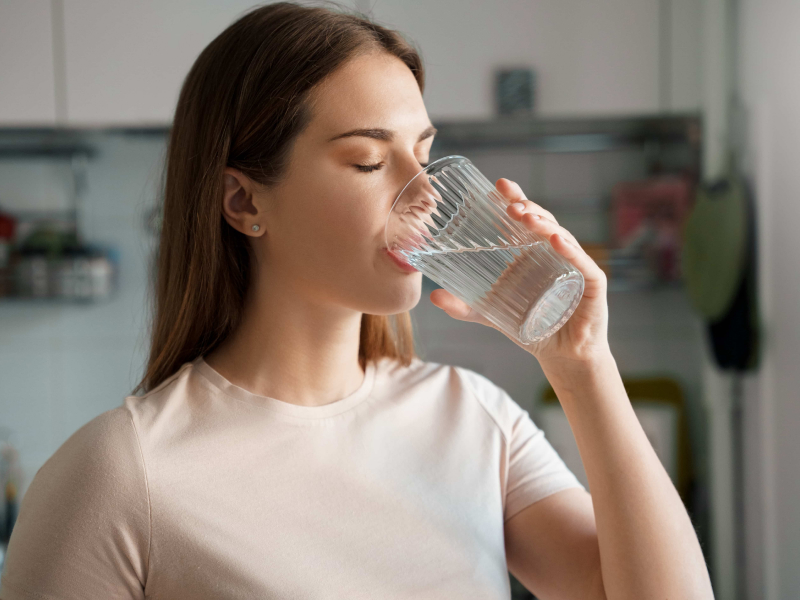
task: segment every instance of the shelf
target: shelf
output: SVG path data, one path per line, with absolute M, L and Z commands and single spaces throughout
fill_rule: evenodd
M 642 146 L 646 144 L 687 144 L 700 150 L 701 118 L 698 113 L 628 117 L 538 118 L 501 118 L 488 120 L 436 122 L 437 132 L 432 149 L 439 153 L 454 149 L 499 149 L 522 148 L 550 152 L 592 152 Z
M 629 116 L 537 117 L 510 117 L 475 120 L 434 120 L 438 130 L 431 152 L 432 158 L 476 150 L 499 150 L 524 149 L 539 152 L 567 153 L 572 152 L 599 152 L 623 148 L 649 151 L 675 147 L 680 148 L 682 161 L 698 167 L 700 162 L 702 119 L 699 113 L 677 113 Z M 98 156 L 104 138 L 110 136 L 167 138 L 171 124 L 137 127 L 75 128 L 0 128 L 0 159 L 29 158 L 55 159 Z M 542 203 L 554 211 L 566 211 L 572 216 L 584 218 L 594 212 L 600 215 L 608 209 L 609 197 L 553 197 Z M 680 283 L 655 283 L 632 281 L 610 277 L 609 292 L 680 287 Z M 80 161 L 73 161 L 77 184 L 81 182 Z M 425 277 L 429 289 L 436 285 Z
M 79 156 L 87 158 L 94 158 L 98 153 L 96 146 L 88 140 L 82 132 L 52 128 L 1 128 L 0 133 L 0 159 L 67 159 Z
M 68 145 L 44 147 L 36 146 L 6 146 L 0 145 L 0 159 L 29 159 L 34 158 L 57 159 L 71 158 L 75 156 L 82 156 L 88 158 L 92 158 L 98 153 L 94 148 L 84 145 Z
M 37 128 L 0 128 L 0 159 L 67 159 L 75 157 L 96 158 L 100 153 L 99 148 L 104 137 L 112 136 L 167 138 L 169 126 L 147 126 L 141 127 L 92 128 L 41 127 Z
M 689 145 L 699 150 L 701 138 L 701 117 L 699 113 L 673 113 L 631 116 L 534 117 L 503 117 L 474 120 L 437 120 L 433 123 L 438 129 L 431 152 L 438 155 L 460 150 L 521 148 L 547 152 L 592 152 L 643 146 L 647 144 L 674 145 Z M 103 136 L 154 137 L 167 138 L 171 124 L 140 126 L 141 127 L 102 127 L 0 128 L 0 158 L 61 158 L 82 154 L 92 157 L 96 155 L 98 142 Z
M 72 306 L 94 306 L 108 302 L 113 299 L 113 296 L 94 298 L 72 298 L 50 297 L 33 297 L 11 296 L 0 296 L 0 306 L 37 306 L 41 307 Z

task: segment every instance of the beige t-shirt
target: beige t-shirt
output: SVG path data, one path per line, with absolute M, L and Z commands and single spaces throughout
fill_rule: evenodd
M 503 389 L 471 370 L 415 359 L 408 368 L 387 357 L 368 365 L 362 385 L 348 397 L 319 407 L 300 406 L 258 395 L 233 385 L 200 358 L 184 364 L 176 373 L 147 395 L 126 397 L 122 406 L 99 415 L 74 433 L 37 472 L 24 497 L 8 548 L 0 595 L 3 600 L 102 599 L 226 600 L 231 599 L 509 599 L 510 591 L 504 544 L 504 522 L 532 503 L 558 491 L 580 485 L 533 422 Z

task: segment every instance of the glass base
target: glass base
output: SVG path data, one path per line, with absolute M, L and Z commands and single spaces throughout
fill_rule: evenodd
M 580 273 L 572 273 L 562 279 L 556 281 L 531 308 L 520 327 L 519 336 L 521 343 L 530 344 L 542 341 L 553 334 L 564 325 L 574 312 L 583 296 L 584 280 Z

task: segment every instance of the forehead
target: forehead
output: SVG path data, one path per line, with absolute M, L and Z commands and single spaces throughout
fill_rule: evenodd
M 384 53 L 375 52 L 352 59 L 339 68 L 316 87 L 310 97 L 313 117 L 308 129 L 316 135 L 329 137 L 355 127 L 382 127 L 393 129 L 413 128 L 414 135 L 418 134 L 419 124 L 428 124 L 428 117 L 416 79 L 410 69 L 397 57 Z

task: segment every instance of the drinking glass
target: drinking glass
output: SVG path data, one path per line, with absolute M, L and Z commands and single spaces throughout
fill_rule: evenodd
M 562 327 L 576 309 L 584 290 L 584 277 L 571 263 L 554 251 L 547 238 L 533 233 L 506 213 L 510 203 L 467 158 L 453 154 L 432 162 L 407 183 L 393 204 L 385 226 L 385 237 L 388 250 L 399 260 L 407 263 L 460 299 L 522 345 L 530 345 L 545 339 Z

